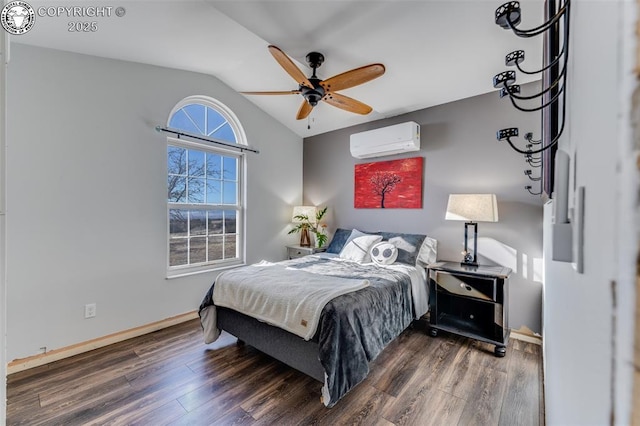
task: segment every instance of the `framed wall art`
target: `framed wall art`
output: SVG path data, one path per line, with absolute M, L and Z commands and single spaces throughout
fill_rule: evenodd
M 354 182 L 355 180 L 354 203 L 354 208 L 422 208 L 423 156 L 403 159 L 359 164 L 355 164 Z

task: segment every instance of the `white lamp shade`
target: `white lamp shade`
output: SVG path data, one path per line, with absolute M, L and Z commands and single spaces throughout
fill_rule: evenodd
M 301 223 L 307 221 L 302 221 L 296 218 L 296 216 L 304 216 L 308 217 L 308 221 L 315 224 L 316 218 L 316 206 L 295 206 L 293 210 L 292 219 L 292 223 Z
M 472 222 L 498 222 L 498 217 L 496 194 L 450 194 L 449 197 L 445 219 Z

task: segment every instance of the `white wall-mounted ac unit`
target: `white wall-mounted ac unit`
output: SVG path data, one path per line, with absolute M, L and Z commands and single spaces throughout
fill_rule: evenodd
M 350 147 L 351 155 L 356 158 L 366 158 L 391 155 L 420 150 L 420 125 L 414 122 L 406 122 L 398 124 L 354 134 L 350 135 Z

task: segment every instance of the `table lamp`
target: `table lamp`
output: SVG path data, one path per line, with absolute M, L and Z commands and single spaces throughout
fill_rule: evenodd
M 292 222 L 298 224 L 311 223 L 315 223 L 316 219 L 316 206 L 295 206 L 293 210 L 292 218 Z M 303 225 L 300 230 L 300 246 L 307 247 L 311 247 L 311 242 L 308 227 Z
M 445 220 L 452 220 L 465 221 L 464 248 L 464 258 L 460 265 L 473 266 L 478 266 L 477 259 L 477 222 L 498 222 L 498 216 L 496 194 L 450 194 L 448 201 Z M 468 227 L 473 225 L 474 231 L 474 246 L 472 256 L 468 249 Z

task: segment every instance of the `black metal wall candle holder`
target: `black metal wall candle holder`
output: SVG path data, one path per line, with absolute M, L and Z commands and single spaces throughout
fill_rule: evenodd
M 531 195 L 539 195 L 543 192 L 541 190 L 537 192 L 533 192 L 532 190 L 532 186 L 530 185 L 526 185 L 525 188 Z
M 521 21 L 521 13 L 520 2 L 516 1 L 512 1 L 505 3 L 496 9 L 495 16 L 495 23 L 504 29 L 511 29 L 517 36 L 525 38 L 533 37 L 542 34 L 556 25 L 561 18 L 568 14 L 568 10 L 570 6 L 570 0 L 565 0 L 560 8 L 551 18 L 539 26 L 526 30 L 522 30 L 516 27 Z
M 536 156 L 529 154 L 525 154 L 524 156 L 525 160 L 529 165 L 530 167 L 534 168 L 538 168 L 542 167 L 542 157 L 540 156 Z
M 518 93 L 522 92 L 521 91 L 520 85 L 513 84 L 513 85 L 502 87 L 500 91 L 500 98 Z
M 563 70 L 558 78 L 550 85 L 541 91 L 532 95 L 524 96 L 518 95 L 521 86 L 513 84 L 516 80 L 515 71 L 505 71 L 494 76 L 493 81 L 494 88 L 500 88 L 500 98 L 504 97 L 508 95 L 514 107 L 519 110 L 525 112 L 532 112 L 539 111 L 556 102 L 564 92 L 564 74 L 566 67 Z M 552 97 L 538 106 L 530 108 L 518 104 L 515 100 L 528 101 L 541 97 L 553 91 L 555 92 Z
M 531 169 L 526 169 L 525 171 L 524 169 L 524 174 L 532 181 L 539 181 L 543 178 L 539 177 L 532 177 L 532 173 L 533 173 Z
M 526 55 L 524 50 L 515 50 L 505 55 L 505 67 L 515 67 L 520 72 L 528 75 L 543 74 L 543 87 L 539 92 L 531 94 L 523 94 L 521 86 L 516 84 L 517 76 L 514 70 L 503 71 L 493 77 L 494 88 L 499 89 L 500 98 L 508 97 L 515 108 L 524 112 L 542 112 L 543 133 L 539 140 L 534 140 L 532 131 L 525 133 L 526 148 L 522 149 L 515 144 L 513 139 L 519 136 L 519 129 L 515 127 L 502 129 L 495 134 L 498 141 L 506 141 L 513 150 L 524 155 L 531 168 L 543 168 L 541 176 L 535 178 L 525 172 L 528 178 L 537 182 L 542 181 L 540 192 L 534 191 L 530 184 L 525 187 L 532 195 L 538 195 L 544 192 L 551 194 L 550 184 L 544 182 L 553 180 L 553 174 L 544 168 L 552 169 L 555 148 L 565 128 L 566 108 L 566 79 L 569 50 L 569 34 L 571 0 L 545 0 L 546 21 L 535 27 L 527 29 L 518 28 L 522 18 L 521 2 L 517 1 L 506 2 L 495 10 L 495 23 L 504 29 L 510 30 L 518 37 L 527 38 L 545 35 L 545 60 L 542 67 L 536 70 L 526 70 L 520 65 L 525 61 Z M 522 102 L 528 103 L 541 98 L 540 105 L 523 105 Z M 562 38 L 562 45 L 560 48 L 560 38 Z
M 542 139 L 533 141 L 533 133 L 531 132 L 527 132 L 529 133 L 525 133 L 524 138 L 529 143 L 526 148 L 530 148 L 534 145 L 538 145 L 542 143 Z
M 495 23 L 505 29 L 513 28 L 512 27 L 519 24 L 521 20 L 521 14 L 520 3 L 517 1 L 512 1 L 502 5 L 496 10 L 495 15 Z

